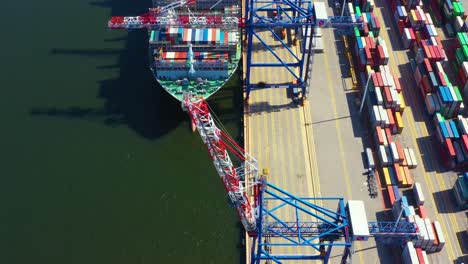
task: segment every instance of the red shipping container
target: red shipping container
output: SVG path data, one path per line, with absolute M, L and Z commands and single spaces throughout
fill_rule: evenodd
M 384 87 L 383 91 L 384 91 L 385 102 L 386 106 L 390 107 L 393 102 L 393 101 L 389 87 Z
M 414 248 L 416 249 L 416 253 L 419 261 L 419 264 L 426 264 L 424 260 L 423 254 L 422 253 L 422 249 L 420 248 Z
M 457 74 L 458 80 L 460 82 L 461 86 L 464 86 L 466 81 L 466 77 L 464 73 L 464 71 L 462 67 L 461 66 Z
M 405 27 L 405 23 L 404 21 L 400 19 L 399 21 L 398 19 L 398 28 L 401 36 L 402 33 L 403 35 L 403 31 Z
M 379 59 L 379 65 L 384 65 L 385 60 L 385 56 L 382 46 L 377 46 L 378 55 Z
M 422 79 L 421 85 L 422 83 L 423 89 L 425 94 L 431 92 L 431 87 L 429 79 L 430 78 L 426 75 L 424 75 Z
M 364 23 L 364 29 L 363 27 L 364 36 L 368 36 L 369 30 L 367 23 Z
M 379 85 L 378 78 L 376 73 L 374 73 L 370 76 L 372 76 L 372 81 L 374 85 L 374 87 L 380 87 Z
M 389 128 L 385 128 L 385 133 L 387 137 L 388 144 L 391 144 L 389 143 L 393 142 L 393 138 L 392 138 L 390 129 Z
M 424 219 L 425 218 L 427 218 L 427 213 L 424 205 L 420 205 L 419 208 L 419 216 Z
M 395 201 L 394 191 L 392 187 L 391 186 L 387 186 L 387 192 L 389 196 L 390 204 L 392 207 Z
M 446 148 L 449 156 L 451 156 L 453 159 L 456 155 L 455 150 L 453 146 L 453 144 L 451 138 L 446 138 L 444 139 Z
M 378 73 L 378 77 L 379 85 L 382 87 L 384 87 L 384 83 L 382 77 L 382 75 L 379 71 Z
M 461 134 L 462 142 L 464 144 L 462 144 L 465 151 L 468 153 L 468 135 L 464 134 L 462 136 Z
M 372 15 L 375 20 L 375 24 L 377 29 L 380 29 L 381 27 L 379 19 L 372 14 Z
M 423 62 L 424 62 L 425 69 L 429 72 L 432 72 L 433 71 L 432 66 L 429 60 L 430 59 L 424 58 Z
M 424 52 L 425 57 L 431 60 L 432 59 L 432 55 L 428 46 L 427 45 L 423 45 L 422 47 Z
M 438 72 L 439 82 L 441 86 L 447 86 L 444 76 L 442 72 Z
M 397 77 L 393 76 L 394 81 L 395 83 L 395 87 L 398 93 L 400 93 L 402 91 L 399 79 Z
M 403 175 L 401 174 L 400 165 L 398 163 L 394 163 L 394 167 L 393 165 L 395 171 L 396 179 L 397 177 L 398 186 L 402 186 L 403 180 Z

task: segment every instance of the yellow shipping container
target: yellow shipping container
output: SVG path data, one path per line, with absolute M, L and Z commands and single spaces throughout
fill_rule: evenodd
M 403 113 L 405 108 L 406 108 L 406 106 L 404 98 L 402 94 L 402 93 L 399 94 L 400 104 L 400 112 Z
M 390 186 L 392 184 L 391 181 L 391 180 L 388 168 L 386 167 L 381 168 L 383 169 L 383 172 L 385 180 L 385 184 L 386 186 Z
M 407 182 L 404 168 L 402 167 L 404 166 L 400 166 L 399 168 L 401 173 L 402 179 L 402 186 L 407 186 Z
M 395 112 L 395 121 L 397 128 L 399 134 L 401 134 L 404 127 L 404 126 L 400 112 Z

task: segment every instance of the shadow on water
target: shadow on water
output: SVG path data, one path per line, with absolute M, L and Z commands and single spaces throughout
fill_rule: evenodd
M 98 97 L 104 100 L 104 106 L 100 109 L 95 109 L 77 106 L 73 106 L 62 108 L 44 108 L 38 107 L 31 109 L 30 114 L 34 116 L 46 116 L 64 118 L 101 120 L 104 124 L 113 126 L 126 125 L 132 129 L 138 134 L 148 139 L 154 139 L 166 134 L 187 118 L 178 101 L 164 91 L 154 79 L 148 67 L 147 36 L 146 30 L 128 31 L 128 37 L 105 39 L 104 42 L 126 41 L 125 48 L 121 50 L 115 49 L 74 49 L 54 48 L 49 52 L 53 55 L 62 56 L 113 56 L 118 55 L 118 62 L 114 65 L 104 65 L 96 67 L 98 70 L 119 69 L 119 74 L 117 78 L 99 81 Z M 135 1 L 112 0 L 114 1 L 91 2 L 90 5 L 98 6 L 112 9 L 112 15 L 128 15 L 144 13 L 151 4 L 151 1 Z

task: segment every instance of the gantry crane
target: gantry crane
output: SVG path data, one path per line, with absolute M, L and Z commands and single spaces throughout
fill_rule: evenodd
M 363 23 L 350 16 L 327 16 L 325 3 L 311 0 L 246 0 L 246 5 L 244 6 L 245 20 L 245 32 L 247 60 L 245 80 L 246 96 L 247 104 L 251 90 L 255 89 L 270 88 L 284 88 L 293 90 L 294 97 L 294 101 L 298 102 L 303 99 L 306 94 L 307 78 L 308 80 L 310 58 L 312 54 L 312 41 L 301 41 L 300 44 L 302 52 L 296 53 L 291 43 L 285 40 L 286 32 L 298 38 L 313 38 L 314 28 L 318 27 L 323 28 L 344 28 L 363 27 Z M 251 83 L 252 68 L 256 67 L 282 68 L 287 71 L 291 81 L 284 83 L 275 83 L 265 80 L 259 83 Z M 253 54 L 255 51 L 254 42 L 260 44 L 264 49 L 268 51 L 269 57 L 274 58 L 273 62 L 258 62 L 253 60 Z M 269 44 L 273 42 L 266 40 L 265 35 L 260 34 L 265 31 L 269 32 L 268 37 L 274 41 L 276 48 Z M 286 50 L 284 54 L 280 54 L 279 50 Z M 299 98 L 299 90 L 303 96 Z
M 198 130 L 226 190 L 231 202 L 236 209 L 240 220 L 252 241 L 251 263 L 258 263 L 262 260 L 270 260 L 280 264 L 283 260 L 304 259 L 322 259 L 326 264 L 333 246 L 344 246 L 343 260 L 350 254 L 353 241 L 372 236 L 394 237 L 405 240 L 419 236 L 415 224 L 406 222 L 396 223 L 387 223 L 360 221 L 360 230 L 367 230 L 365 237 L 356 233 L 358 223 L 352 221 L 352 210 L 348 209 L 343 198 L 298 197 L 268 182 L 265 171 L 260 177 L 256 159 L 247 153 L 224 131 L 218 128 L 219 123 L 213 115 L 205 99 L 186 93 L 182 102 L 183 109 L 188 112 L 193 126 Z M 250 0 L 246 6 L 248 15 L 246 31 L 248 36 L 248 57 L 251 52 L 251 42 L 257 28 L 269 29 L 275 35 L 275 27 L 279 26 L 292 28 L 296 30 L 317 25 L 325 27 L 348 27 L 356 23 L 344 17 L 332 18 L 316 23 L 313 17 L 312 1 L 286 0 Z M 237 28 L 246 26 L 242 19 L 235 17 L 200 14 L 176 14 L 174 9 L 192 4 L 195 0 L 180 0 L 157 8 L 153 8 L 147 13 L 140 16 L 126 17 L 112 17 L 108 24 L 110 28 L 136 29 L 141 28 L 152 29 L 166 27 L 220 27 Z M 254 13 L 269 11 L 272 7 L 253 8 L 260 4 L 271 5 L 275 3 L 276 12 L 286 14 L 289 20 L 281 19 L 274 21 L 263 19 Z M 309 249 L 308 253 L 292 255 L 278 254 L 276 248 L 286 246 L 305 247 Z M 319 200 L 335 201 L 337 205 L 335 210 L 316 205 Z M 281 218 L 278 212 L 282 210 L 290 210 L 294 217 L 290 219 Z M 298 81 L 296 86 L 304 90 L 307 77 L 295 76 Z M 280 63 L 284 67 L 303 67 L 304 55 L 296 64 Z M 247 81 L 247 92 L 256 87 Z M 263 65 L 263 67 L 276 67 L 279 65 Z M 250 64 L 247 69 L 259 66 Z M 289 15 L 290 11 L 294 16 Z
M 370 237 L 384 237 L 392 243 L 399 243 L 418 238 L 419 234 L 416 224 L 409 222 L 368 222 L 365 215 L 364 207 L 350 206 L 351 200 L 345 205 L 344 198 L 338 197 L 298 197 L 268 182 L 264 171 L 260 177 L 256 159 L 247 153 L 225 132 L 218 128 L 220 124 L 212 114 L 206 100 L 201 97 L 196 97 L 189 93 L 185 93 L 182 107 L 189 115 L 193 126 L 196 127 L 206 147 L 218 173 L 224 184 L 226 191 L 240 218 L 241 222 L 252 241 L 251 254 L 251 264 L 258 264 L 262 260 L 269 260 L 279 263 L 286 260 L 301 260 L 314 259 L 322 260 L 327 263 L 333 246 L 339 246 L 344 247 L 343 262 L 351 255 L 351 249 L 354 241 L 366 240 Z M 307 248 L 307 253 L 289 255 L 285 254 L 278 254 L 276 249 L 287 246 Z M 336 209 L 325 208 L 317 205 L 319 201 L 336 202 Z M 239 164 L 235 166 L 228 153 L 233 154 Z M 287 218 L 284 213 L 278 213 L 285 210 L 289 211 L 293 217 Z

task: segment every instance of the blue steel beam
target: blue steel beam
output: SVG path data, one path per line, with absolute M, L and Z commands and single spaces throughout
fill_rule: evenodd
M 258 264 L 262 260 L 270 260 L 276 263 L 281 263 L 286 260 L 324 260 L 326 263 L 331 251 L 331 246 L 340 246 L 349 247 L 352 243 L 342 237 L 348 238 L 348 222 L 346 214 L 344 211 L 344 202 L 343 198 L 336 197 L 324 198 L 304 198 L 295 196 L 272 184 L 268 183 L 262 178 L 259 193 L 259 207 L 257 225 L 259 229 L 252 248 L 251 263 Z M 311 254 L 300 254 L 294 255 L 276 254 L 278 248 L 285 246 L 304 247 L 312 249 Z M 312 201 L 336 201 L 338 204 L 338 212 L 315 205 Z M 281 214 L 281 210 L 289 210 L 290 214 Z M 267 204 L 273 204 L 270 209 Z M 341 238 L 342 241 L 333 241 Z
M 280 84 L 274 83 L 269 83 L 264 79 L 265 85 L 257 85 L 251 83 L 251 67 L 281 67 L 286 69 L 291 79 L 287 81 L 287 86 L 279 86 L 282 88 L 297 88 L 302 90 L 305 95 L 305 79 L 304 68 L 305 54 L 303 53 L 298 57 L 285 42 L 275 32 L 274 28 L 290 28 L 296 33 L 303 28 L 307 30 L 314 25 L 313 4 L 312 0 L 284 0 L 278 1 L 248 0 L 245 8 L 246 20 L 245 38 L 247 41 L 247 64 L 245 84 L 246 86 L 246 99 L 248 100 L 252 89 L 263 88 L 276 87 Z M 282 48 L 286 49 L 293 57 L 292 61 L 287 61 L 279 56 L 262 38 L 257 34 L 265 29 L 272 33 L 274 39 L 280 43 Z M 264 63 L 256 62 L 252 62 L 253 43 L 254 37 L 265 47 L 266 51 L 279 62 L 268 62 Z M 304 51 L 305 41 L 301 41 L 302 51 Z M 278 12 L 273 16 L 270 14 L 274 11 Z

